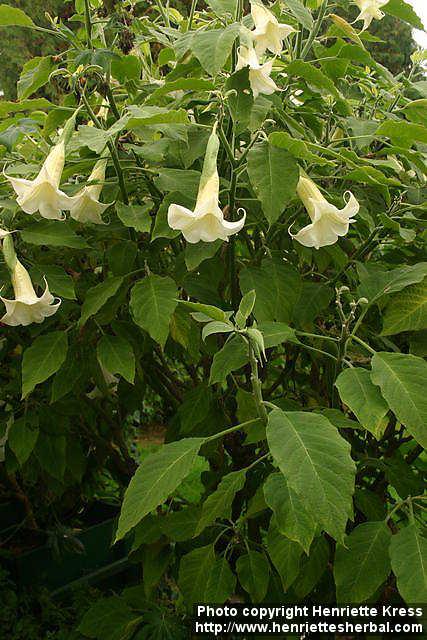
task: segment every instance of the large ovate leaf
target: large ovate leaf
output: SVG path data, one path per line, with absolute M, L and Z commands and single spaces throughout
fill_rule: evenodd
M 122 375 L 129 383 L 134 383 L 135 371 L 135 356 L 131 345 L 124 338 L 117 336 L 104 335 L 97 344 L 97 356 L 100 363 L 109 373 Z
M 106 640 L 128 640 L 134 633 L 139 623 L 142 622 L 142 617 L 136 613 L 129 607 L 124 599 L 115 595 L 110 597 L 98 599 L 89 609 L 85 614 L 78 627 L 78 631 L 86 637 L 97 639 L 102 638 Z
M 396 577 L 398 589 L 401 595 L 408 605 L 415 603 L 423 603 L 427 602 L 427 539 L 421 533 L 414 521 L 391 537 L 390 552 L 392 570 Z
M 82 308 L 79 324 L 83 326 L 91 316 L 95 315 L 107 302 L 111 298 L 117 293 L 123 281 L 123 277 L 111 277 L 97 285 L 88 289 L 86 295 Z
M 231 510 L 233 501 L 237 492 L 244 487 L 246 470 L 241 470 L 225 475 L 216 489 L 205 501 L 202 508 L 201 518 L 195 532 L 195 536 L 199 534 L 203 531 L 205 527 L 213 523 L 217 518 L 226 519 L 231 519 Z
M 116 536 L 117 540 L 121 538 L 155 508 L 166 500 L 168 496 L 172 494 L 190 472 L 196 461 L 199 449 L 203 442 L 203 438 L 189 438 L 171 443 L 165 445 L 158 451 L 147 456 L 141 464 L 132 479 L 125 493 Z
M 271 560 L 281 579 L 284 591 L 287 591 L 295 581 L 299 573 L 301 559 L 303 552 L 301 545 L 291 540 L 282 534 L 279 530 L 274 519 L 272 518 L 266 539 L 266 547 Z
M 323 415 L 305 412 L 284 412 L 275 408 L 269 415 L 267 430 L 267 440 L 274 460 L 285 477 L 289 486 L 300 496 L 307 511 L 327 532 L 339 542 L 343 541 L 347 521 L 352 515 L 352 496 L 354 489 L 354 480 L 355 466 L 350 456 L 350 445 L 341 437 L 336 429 Z
M 391 335 L 406 331 L 417 331 L 427 329 L 427 277 L 421 283 L 410 286 L 403 291 L 392 298 L 385 311 L 383 322 L 383 328 L 382 335 Z
M 404 266 L 388 271 L 384 271 L 377 268 L 370 268 L 364 265 L 358 265 L 358 271 L 360 280 L 360 284 L 358 288 L 358 295 L 367 298 L 371 304 L 379 300 L 382 296 L 396 293 L 413 284 L 423 281 L 427 276 L 427 261 L 410 266 Z
M 83 249 L 88 247 L 88 243 L 64 222 L 50 221 L 42 221 L 31 225 L 22 230 L 21 235 L 23 240 L 31 244 L 43 246 L 60 246 L 78 249 Z
M 210 385 L 218 383 L 220 384 L 225 382 L 228 375 L 234 371 L 239 369 L 249 361 L 248 346 L 241 337 L 235 337 L 227 342 L 214 356 L 211 368 L 209 382 Z
M 304 502 L 296 492 L 290 488 L 283 474 L 279 473 L 273 473 L 267 479 L 264 485 L 264 494 L 266 503 L 274 513 L 275 519 L 279 532 L 291 540 L 299 543 L 306 553 L 308 552 L 316 530 L 316 524 L 315 520 L 305 508 Z
M 343 371 L 338 377 L 335 383 L 338 389 L 341 399 L 350 409 L 354 413 L 361 425 L 369 431 L 379 440 L 385 428 L 384 419 L 388 412 L 389 408 L 380 391 L 376 385 L 372 382 L 370 373 L 367 369 L 359 368 L 350 368 Z
M 34 389 L 38 385 L 45 381 L 59 369 L 65 361 L 67 353 L 68 345 L 67 333 L 62 331 L 54 331 L 56 332 L 47 333 L 36 338 L 31 346 L 24 351 L 22 366 L 22 398 L 26 398 Z
M 141 327 L 148 332 L 152 339 L 164 346 L 169 333 L 169 326 L 171 318 L 177 305 L 177 299 L 178 291 L 175 282 L 169 277 L 162 277 L 154 274 L 150 274 L 133 286 L 131 294 L 130 306 L 135 322 Z
M 424 26 L 422 21 L 414 9 L 409 1 L 401 0 L 391 0 L 382 7 L 385 13 L 400 19 L 406 22 L 417 29 L 424 30 Z
M 216 558 L 215 562 L 207 576 L 207 582 L 204 602 L 211 603 L 219 603 L 221 604 L 230 598 L 234 594 L 237 580 L 235 575 L 231 569 L 226 557 Z
M 427 396 L 425 390 L 425 382 L 427 378 L 427 362 L 421 358 L 412 355 L 396 353 L 378 352 L 372 359 L 372 381 L 380 387 L 383 396 L 398 419 L 419 444 L 427 449 Z
M 236 568 L 239 581 L 243 588 L 251 596 L 251 601 L 256 603 L 262 601 L 266 595 L 269 578 L 269 565 L 265 555 L 257 551 L 248 550 L 248 553 L 239 557 L 236 564 Z
M 336 551 L 334 569 L 334 574 L 337 591 L 337 598 L 339 602 L 361 603 L 370 598 L 387 578 L 391 569 L 388 549 L 391 537 L 391 531 L 384 521 L 368 522 L 358 525 L 345 540 L 345 546 L 338 546 Z
M 28 460 L 36 444 L 39 434 L 39 426 L 37 416 L 29 415 L 27 414 L 13 422 L 8 432 L 8 445 L 13 452 L 21 466 Z
M 284 149 L 272 145 L 267 142 L 263 142 L 254 146 L 248 154 L 248 174 L 256 196 L 260 201 L 265 215 L 270 225 L 278 219 L 288 203 L 295 197 L 297 184 L 299 179 L 299 168 L 292 155 Z
M 195 549 L 182 557 L 179 570 L 178 584 L 188 606 L 198 602 L 206 602 L 206 593 L 209 581 L 209 577 L 216 564 L 216 560 L 213 545 L 209 545 Z
M 20 9 L 6 4 L 0 4 L 0 26 L 15 26 L 31 28 L 35 27 L 33 20 Z
M 301 287 L 301 280 L 297 271 L 284 261 L 276 258 L 265 258 L 259 266 L 251 266 L 244 269 L 240 272 L 240 287 L 244 295 L 251 290 L 256 290 L 256 299 L 254 313 L 257 321 L 273 321 L 289 323 L 292 317 L 294 308 L 299 298 Z

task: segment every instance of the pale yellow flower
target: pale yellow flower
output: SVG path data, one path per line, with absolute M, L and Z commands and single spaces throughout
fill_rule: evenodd
M 89 178 L 89 182 L 93 182 L 98 184 L 90 184 L 86 186 L 73 197 L 73 201 L 70 208 L 70 216 L 74 219 L 84 223 L 103 224 L 102 214 L 112 203 L 105 204 L 98 201 L 103 187 L 103 183 L 105 179 L 105 172 L 107 163 L 107 159 L 101 159 L 95 165 Z
M 259 94 L 263 94 L 270 95 L 279 90 L 279 88 L 270 76 L 274 61 L 273 59 L 263 64 L 260 64 L 256 51 L 252 48 L 241 46 L 238 53 L 238 59 L 236 69 L 239 70 L 245 67 L 249 67 L 249 81 L 254 98 L 257 98 Z
M 193 211 L 177 204 L 170 204 L 168 211 L 168 223 L 171 228 L 181 231 L 188 243 L 213 242 L 219 239 L 227 241 L 230 236 L 239 232 L 244 226 L 246 214 L 244 213 L 240 220 L 234 222 L 225 220 L 223 213 L 219 205 L 219 178 L 217 168 L 217 159 L 219 147 L 219 140 L 216 134 L 216 126 L 209 139 L 195 207 Z
M 359 211 L 360 206 L 354 195 L 350 192 L 346 192 L 345 198 L 348 198 L 346 206 L 341 210 L 327 201 L 313 181 L 306 177 L 301 176 L 297 188 L 297 193 L 303 202 L 312 222 L 301 230 L 296 234 L 292 234 L 289 228 L 290 235 L 301 244 L 307 247 L 313 247 L 317 249 L 321 247 L 331 245 L 338 241 L 338 237 L 345 236 L 348 232 L 350 223 L 356 222 L 353 218 Z
M 73 199 L 59 189 L 60 182 L 65 160 L 65 143 L 62 141 L 52 148 L 36 178 L 31 180 L 6 176 L 15 191 L 17 195 L 17 203 L 25 213 L 32 214 L 39 212 L 42 217 L 50 219 L 55 219 L 60 220 L 64 218 L 63 210 L 69 210 L 73 203 Z
M 364 22 L 363 30 L 366 30 L 370 25 L 373 19 L 381 20 L 385 15 L 383 11 L 381 11 L 381 7 L 385 6 L 390 0 L 354 0 L 354 2 L 360 10 L 360 14 L 356 19 L 356 21 L 363 20 Z
M 296 30 L 292 27 L 286 24 L 279 23 L 276 17 L 261 2 L 251 1 L 251 14 L 254 22 L 255 28 L 252 32 L 252 36 L 254 41 L 256 51 L 258 55 L 262 55 L 267 50 L 276 55 L 280 54 L 283 48 L 282 44 L 283 40 Z
M 41 323 L 45 318 L 53 315 L 57 310 L 61 304 L 60 300 L 56 302 L 54 297 L 49 291 L 47 283 L 43 294 L 40 298 L 36 294 L 29 275 L 27 271 L 17 259 L 16 263 L 11 275 L 12 283 L 15 295 L 15 299 L 11 300 L 1 297 L 6 309 L 6 313 L 0 320 L 0 322 L 10 326 L 26 326 L 33 323 Z

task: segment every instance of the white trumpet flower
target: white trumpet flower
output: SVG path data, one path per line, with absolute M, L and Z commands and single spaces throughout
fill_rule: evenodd
M 356 222 L 353 218 L 359 212 L 360 206 L 354 195 L 350 192 L 345 192 L 344 197 L 348 198 L 346 206 L 341 210 L 327 201 L 313 181 L 306 177 L 301 176 L 297 188 L 297 192 L 303 203 L 312 221 L 311 223 L 294 235 L 289 228 L 290 235 L 301 244 L 307 247 L 313 247 L 317 249 L 321 247 L 331 245 L 338 241 L 338 237 L 345 236 L 348 232 L 350 223 Z
M 363 20 L 364 22 L 363 30 L 366 30 L 370 25 L 373 19 L 381 20 L 385 15 L 383 11 L 381 11 L 381 7 L 386 5 L 390 0 L 354 0 L 354 2 L 360 10 L 360 14 L 356 19 L 356 21 Z
M 95 182 L 99 184 L 90 184 L 86 186 L 74 196 L 70 208 L 70 216 L 74 219 L 83 223 L 104 224 L 101 215 L 112 203 L 105 204 L 98 201 L 103 187 L 103 183 L 105 179 L 105 174 L 107 163 L 107 159 L 101 159 L 95 165 L 89 178 L 89 182 Z
M 200 241 L 207 242 L 213 242 L 219 239 L 227 241 L 230 236 L 239 232 L 244 227 L 246 212 L 239 221 L 234 222 L 225 220 L 223 213 L 219 205 L 219 177 L 217 169 L 217 159 L 219 148 L 219 140 L 216 134 L 216 125 L 208 142 L 195 208 L 194 212 L 178 204 L 170 204 L 168 211 L 168 224 L 173 229 L 181 231 L 187 242 L 194 244 Z
M 272 71 L 274 60 L 271 60 L 263 64 L 260 64 L 255 49 L 242 46 L 239 50 L 238 55 L 238 59 L 236 69 L 239 70 L 245 67 L 249 67 L 249 81 L 253 95 L 255 99 L 261 94 L 271 95 L 276 91 L 280 90 L 279 88 L 271 78 L 270 75 Z
M 251 1 L 251 14 L 254 22 L 255 28 L 252 32 L 252 36 L 255 44 L 255 48 L 258 55 L 262 55 L 267 50 L 276 55 L 280 54 L 283 48 L 282 41 L 292 33 L 296 31 L 294 28 L 286 24 L 279 23 L 276 17 L 260 2 Z
M 15 191 L 17 195 L 17 203 L 25 213 L 32 214 L 38 211 L 42 217 L 50 219 L 62 220 L 64 217 L 63 210 L 69 210 L 74 200 L 59 189 L 60 182 L 65 160 L 65 143 L 62 141 L 53 147 L 46 159 L 39 173 L 35 179 L 31 180 L 6 176 Z
M 24 266 L 16 259 L 15 267 L 12 272 L 11 277 L 15 295 L 15 299 L 11 300 L 1 297 L 6 309 L 6 313 L 0 320 L 4 324 L 11 326 L 26 326 L 32 323 L 42 323 L 46 317 L 52 316 L 57 310 L 61 304 L 60 300 L 55 303 L 55 299 L 50 292 L 47 284 L 44 292 L 42 296 L 38 297 L 35 291 L 28 273 Z

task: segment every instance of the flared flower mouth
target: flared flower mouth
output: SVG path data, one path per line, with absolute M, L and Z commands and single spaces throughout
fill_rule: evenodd
M 189 209 L 180 205 L 173 203 L 168 208 L 168 224 L 172 229 L 181 231 L 188 243 L 207 242 L 213 242 L 219 239 L 228 241 L 229 236 L 239 232 L 243 228 L 246 217 L 246 212 L 239 221 L 229 221 L 224 219 L 224 215 L 219 203 L 219 179 L 217 167 L 217 160 L 219 148 L 219 141 L 215 126 L 209 139 L 206 152 L 203 169 L 199 185 L 197 199 L 194 210 Z
M 302 176 L 297 187 L 297 191 L 311 219 L 311 223 L 303 228 L 295 235 L 292 231 L 293 224 L 289 227 L 288 231 L 292 238 L 304 246 L 318 249 L 324 246 L 328 246 L 336 243 L 339 237 L 345 236 L 349 230 L 349 225 L 355 222 L 354 216 L 359 212 L 360 206 L 353 194 L 349 191 L 344 193 L 344 200 L 346 204 L 343 209 L 339 209 L 324 197 L 315 183 L 307 177 Z

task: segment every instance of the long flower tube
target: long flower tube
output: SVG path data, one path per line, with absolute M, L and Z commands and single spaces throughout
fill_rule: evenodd
M 8 234 L 3 241 L 3 251 L 6 263 L 9 269 L 15 296 L 13 300 L 0 297 L 6 308 L 6 312 L 0 320 L 4 324 L 11 326 L 26 326 L 33 323 L 42 323 L 45 318 L 54 315 L 61 304 L 61 300 L 56 302 L 54 297 L 50 292 L 47 283 L 44 292 L 41 297 L 38 297 L 35 291 L 30 277 L 26 269 L 17 258 L 11 236 Z
M 173 229 L 181 231 L 188 243 L 213 242 L 219 239 L 227 241 L 231 235 L 238 233 L 244 227 L 246 212 L 239 221 L 225 221 L 223 212 L 219 205 L 219 177 L 217 167 L 217 159 L 219 148 L 219 142 L 215 125 L 208 143 L 195 207 L 193 211 L 177 204 L 170 204 L 168 211 L 168 224 Z
M 273 80 L 270 76 L 273 66 L 274 60 L 270 60 L 263 64 L 260 63 L 256 52 L 252 47 L 240 46 L 238 53 L 238 57 L 236 69 L 239 70 L 245 67 L 249 67 L 249 81 L 253 95 L 255 99 L 261 94 L 270 95 L 280 90 Z
M 102 158 L 95 165 L 89 177 L 89 183 L 93 182 L 96 184 L 90 184 L 84 187 L 73 197 L 73 201 L 70 208 L 70 216 L 79 222 L 97 224 L 104 224 L 101 215 L 112 203 L 101 203 L 99 200 L 105 178 L 105 173 L 108 159 Z
M 338 237 L 345 236 L 348 232 L 350 223 L 356 222 L 353 217 L 359 212 L 360 206 L 354 195 L 350 192 L 346 192 L 344 196 L 347 200 L 346 206 L 340 210 L 334 205 L 327 201 L 315 183 L 309 177 L 301 176 L 297 188 L 297 192 L 305 207 L 311 219 L 312 223 L 302 228 L 297 234 L 293 234 L 289 228 L 290 235 L 301 244 L 307 247 L 313 247 L 317 249 L 337 243 Z

